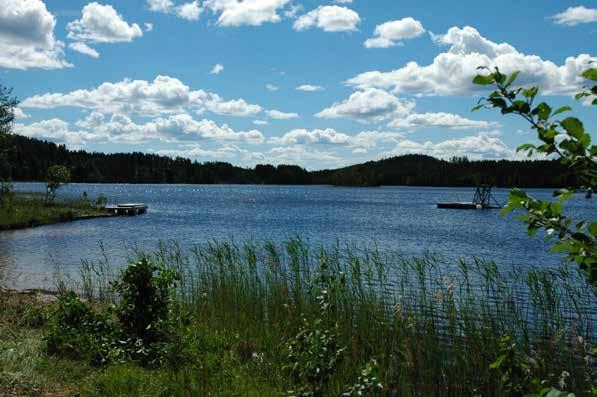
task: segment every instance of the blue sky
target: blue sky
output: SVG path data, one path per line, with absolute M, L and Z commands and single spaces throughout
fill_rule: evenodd
M 70 147 L 109 152 L 140 151 L 189 157 L 201 161 L 226 161 L 246 167 L 259 163 L 295 163 L 311 169 L 330 168 L 405 153 L 424 153 L 443 158 L 466 155 L 472 158 L 516 158 L 515 146 L 534 139 L 526 124 L 512 117 L 505 118 L 492 111 L 469 112 L 482 92 L 469 83 L 477 65 L 498 65 L 505 71 L 521 70 L 524 83 L 542 85 L 551 104 L 574 104 L 576 114 L 591 128 L 597 119 L 594 110 L 570 98 L 585 82 L 579 75 L 594 57 L 597 40 L 597 10 L 595 1 L 503 1 L 495 9 L 475 2 L 372 0 L 244 0 L 159 0 L 117 1 L 0 0 L 0 83 L 12 87 L 21 101 L 14 132 L 66 144 Z

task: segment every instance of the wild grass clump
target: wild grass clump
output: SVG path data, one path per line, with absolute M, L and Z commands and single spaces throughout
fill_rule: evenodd
M 85 217 L 89 217 L 106 215 L 107 213 L 99 202 L 92 202 L 86 197 L 74 200 L 64 200 L 47 203 L 42 195 L 33 193 L 11 193 L 0 207 L 0 230 L 7 230 L 31 227 L 71 221 Z
M 306 395 L 341 395 L 364 385 L 375 385 L 374 392 L 397 395 L 504 395 L 531 392 L 540 388 L 557 387 L 585 396 L 594 386 L 594 326 L 597 315 L 595 290 L 577 270 L 569 267 L 523 271 L 499 268 L 495 263 L 473 259 L 452 264 L 430 255 L 422 258 L 405 258 L 396 253 L 352 246 L 313 249 L 300 239 L 292 239 L 283 244 L 255 243 L 236 244 L 231 241 L 212 241 L 185 251 L 175 243 L 164 243 L 154 252 L 135 252 L 136 256 L 181 275 L 172 296 L 180 313 L 186 313 L 184 327 L 179 322 L 180 338 L 189 363 L 175 372 L 180 374 L 193 368 L 209 372 L 197 340 L 189 330 L 204 329 L 229 337 L 228 356 L 244 370 L 248 369 L 274 390 Z M 106 261 L 98 272 L 94 263 L 88 262 L 83 273 L 89 297 L 102 290 L 100 297 L 108 301 L 120 299 L 108 285 L 98 286 L 111 277 Z M 507 361 L 504 356 L 517 358 Z M 521 371 L 524 376 L 512 375 Z

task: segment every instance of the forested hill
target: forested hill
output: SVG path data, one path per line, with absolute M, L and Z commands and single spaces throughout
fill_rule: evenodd
M 119 183 L 260 184 L 327 184 L 351 186 L 403 185 L 426 186 L 473 186 L 480 182 L 507 187 L 559 187 L 576 185 L 566 169 L 555 161 L 472 161 L 462 158 L 445 161 L 422 155 L 405 155 L 338 169 L 309 172 L 299 166 L 285 165 L 258 165 L 254 168 L 243 168 L 222 162 L 197 163 L 185 158 L 171 158 L 153 154 L 133 153 L 109 154 L 67 150 L 64 146 L 25 137 L 12 135 L 8 161 L 0 165 L 0 174 L 15 181 L 42 181 L 49 166 L 59 164 L 71 167 L 73 182 Z

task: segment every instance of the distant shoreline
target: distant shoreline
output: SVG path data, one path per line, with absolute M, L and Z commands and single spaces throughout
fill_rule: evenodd
M 385 188 L 390 187 L 413 188 L 474 188 L 478 185 L 412 185 L 406 185 L 402 184 L 392 185 L 378 185 L 374 186 L 360 185 L 343 185 L 321 184 L 294 184 L 240 183 L 178 183 L 156 182 L 154 183 L 148 182 L 80 182 L 72 181 L 70 185 L 129 185 L 133 186 L 148 185 L 195 186 L 269 186 L 273 187 L 280 186 L 297 186 L 306 187 L 310 186 L 317 187 L 350 188 Z M 493 188 L 504 189 L 520 188 L 531 189 L 541 189 L 545 190 L 566 188 L 566 186 L 549 186 L 539 187 L 519 185 L 520 186 L 506 186 L 494 185 Z M 45 181 L 27 180 L 13 180 L 12 183 L 22 183 L 26 184 L 41 183 L 45 183 Z
M 175 158 L 146 153 L 104 153 L 68 150 L 65 146 L 12 134 L 11 145 L 15 147 L 4 165 L 3 174 L 15 181 L 33 181 L 44 180 L 47 168 L 54 165 L 61 165 L 70 169 L 72 182 L 88 183 L 167 184 L 194 184 L 283 185 L 387 186 L 474 187 L 481 183 L 499 187 L 548 188 L 567 186 L 577 186 L 581 184 L 567 166 L 556 160 L 508 160 L 486 159 L 474 160 L 463 157 L 442 159 L 420 154 L 406 154 L 348 166 L 330 164 L 327 169 L 309 170 L 297 165 L 281 164 L 258 164 L 244 167 L 221 161 L 202 162 L 180 157 Z M 15 153 L 21 153 L 18 159 Z

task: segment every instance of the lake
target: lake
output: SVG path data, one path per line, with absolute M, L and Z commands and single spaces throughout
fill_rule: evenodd
M 0 270 L 10 275 L 9 285 L 18 288 L 51 287 L 56 266 L 77 276 L 81 258 L 94 260 L 100 253 L 100 243 L 107 247 L 111 262 L 124 264 L 131 247 L 152 250 L 163 240 L 176 240 L 184 247 L 204 243 L 210 239 L 233 239 L 239 242 L 246 240 L 280 242 L 297 235 L 314 245 L 326 245 L 353 243 L 360 245 L 376 245 L 381 250 L 399 251 L 406 256 L 422 256 L 428 251 L 449 259 L 477 257 L 496 261 L 500 265 L 524 268 L 559 265 L 561 259 L 547 252 L 548 246 L 541 237 L 529 238 L 524 225 L 513 216 L 501 217 L 498 210 L 472 211 L 437 209 L 435 203 L 439 201 L 471 201 L 475 188 L 386 187 L 376 188 L 341 188 L 325 186 L 171 185 L 79 184 L 71 184 L 59 190 L 60 197 L 79 197 L 86 191 L 91 198 L 103 194 L 109 197 L 111 203 L 142 202 L 149 204 L 148 214 L 136 217 L 120 217 L 89 220 L 0 233 Z M 567 211 L 574 216 L 595 219 L 595 202 L 577 194 L 567 205 Z M 21 191 L 44 191 L 44 185 L 37 183 L 16 183 L 15 188 Z M 501 204 L 506 202 L 508 189 L 494 189 L 494 196 Z M 551 198 L 551 190 L 529 189 L 538 198 Z

